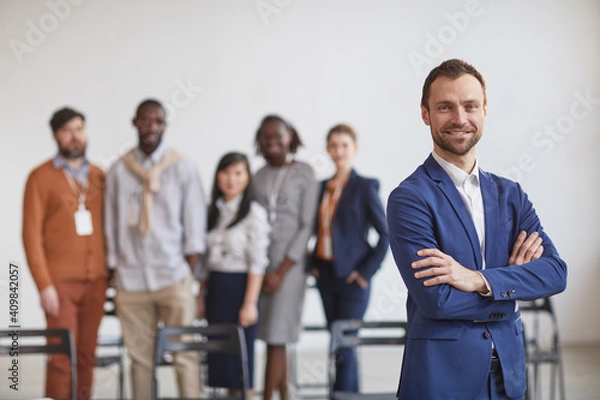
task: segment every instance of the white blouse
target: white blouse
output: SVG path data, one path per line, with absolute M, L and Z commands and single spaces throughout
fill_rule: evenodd
M 234 220 L 240 205 L 242 195 L 225 203 L 222 199 L 218 199 L 216 204 L 220 212 L 220 217 L 216 226 L 207 235 L 207 251 L 203 258 L 202 266 L 199 272 L 200 279 L 206 279 L 209 271 L 230 272 L 246 272 L 256 274 L 263 274 L 268 264 L 267 250 L 270 243 L 269 233 L 270 229 L 266 210 L 256 202 L 252 201 L 247 216 L 232 227 L 226 228 Z

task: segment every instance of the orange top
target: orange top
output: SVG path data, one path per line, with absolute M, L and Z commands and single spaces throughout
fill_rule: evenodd
M 319 223 L 317 236 L 316 253 L 316 257 L 323 260 L 333 261 L 332 236 L 332 222 L 344 187 L 348 180 L 338 185 L 333 179 L 327 182 L 323 197 L 319 209 Z
M 74 214 L 78 207 L 78 196 L 70 185 L 62 169 L 54 167 L 51 159 L 33 170 L 29 176 L 26 184 L 23 205 L 23 228 L 22 235 L 25 251 L 31 274 L 39 291 L 51 285 L 57 280 L 90 280 L 107 277 L 104 234 L 103 227 L 103 204 L 105 173 L 97 166 L 90 164 L 87 193 L 85 201 L 86 209 L 90 211 L 92 216 L 93 234 L 86 236 L 78 236 L 75 230 Z

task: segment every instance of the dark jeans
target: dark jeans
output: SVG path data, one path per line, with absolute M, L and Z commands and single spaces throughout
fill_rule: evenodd
M 334 276 L 333 267 L 330 262 L 320 261 L 318 268 L 320 276 L 317 280 L 317 287 L 320 293 L 328 326 L 330 329 L 332 323 L 337 320 L 348 319 L 355 319 L 362 320 L 366 310 L 370 293 L 370 287 L 363 289 L 355 282 L 348 284 L 345 282 L 345 278 L 338 278 Z M 339 350 L 336 359 L 336 379 L 334 387 L 335 391 L 359 392 L 359 386 L 358 365 L 355 350 L 350 348 L 346 348 Z

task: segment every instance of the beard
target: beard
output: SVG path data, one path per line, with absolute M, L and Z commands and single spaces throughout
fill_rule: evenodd
M 84 156 L 86 151 L 86 142 L 79 142 L 73 141 L 65 146 L 59 144 L 59 152 L 64 158 L 68 160 L 80 158 Z
M 475 133 L 469 138 L 459 142 L 455 140 L 449 140 L 453 137 L 449 137 L 445 134 L 434 134 L 432 131 L 432 136 L 435 143 L 438 147 L 447 152 L 458 156 L 462 156 L 468 153 L 478 143 L 482 136 L 480 132 Z M 450 130 L 455 130 L 457 131 L 465 129 L 463 128 L 459 128 L 457 129 L 447 129 Z
M 146 132 L 144 133 L 138 133 L 140 147 L 149 148 L 156 148 L 162 143 L 163 132 Z

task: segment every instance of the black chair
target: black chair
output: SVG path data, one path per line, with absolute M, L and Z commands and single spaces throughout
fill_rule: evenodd
M 353 393 L 334 391 L 336 368 L 336 354 L 340 348 L 357 348 L 361 346 L 404 346 L 406 343 L 407 323 L 402 321 L 368 322 L 357 320 L 339 320 L 332 323 L 329 356 L 329 398 L 338 400 L 371 399 L 375 400 L 380 399 L 390 400 L 396 397 L 396 391 L 384 393 Z M 362 334 L 367 329 L 369 330 L 369 334 Z
M 528 382 L 527 399 L 532 400 L 542 399 L 555 400 L 557 389 L 561 400 L 566 399 L 564 376 L 558 324 L 550 298 L 543 298 L 532 301 L 519 301 L 524 327 L 524 336 L 528 373 Z M 550 368 L 549 386 L 549 394 L 542 397 L 540 373 L 540 367 L 546 363 Z M 529 378 L 530 372 L 533 377 L 532 382 Z
M 108 336 L 99 334 L 97 341 L 97 348 L 103 349 L 96 357 L 95 367 L 102 368 L 109 367 L 116 364 L 118 367 L 118 374 L 117 399 L 124 399 L 124 358 L 125 354 L 123 340 L 121 335 L 112 335 Z M 104 318 L 108 320 L 112 320 L 118 323 L 118 318 L 116 314 L 116 306 L 114 300 L 116 293 L 116 288 L 113 286 L 108 286 L 106 293 L 106 299 L 104 305 L 105 313 Z M 103 350 L 108 348 L 110 352 L 106 352 Z
M 66 329 L 17 329 L 13 330 L 0 330 L 0 356 L 13 356 L 15 349 L 15 345 L 19 348 L 17 350 L 19 356 L 23 354 L 63 354 L 69 357 L 71 368 L 71 399 L 75 400 L 77 397 L 77 361 L 74 342 L 71 332 Z M 42 344 L 33 344 L 33 341 L 22 339 L 27 338 L 33 338 L 44 339 Z
M 241 397 L 218 397 L 222 398 L 239 398 L 246 400 L 249 386 L 249 377 L 246 344 L 243 329 L 237 325 L 231 324 L 215 324 L 206 326 L 168 326 L 157 329 L 153 370 L 153 396 L 155 400 L 159 399 L 158 390 L 157 368 L 165 363 L 164 355 L 180 352 L 193 351 L 198 352 L 202 355 L 209 353 L 230 353 L 239 357 L 242 374 L 240 378 L 243 388 Z

